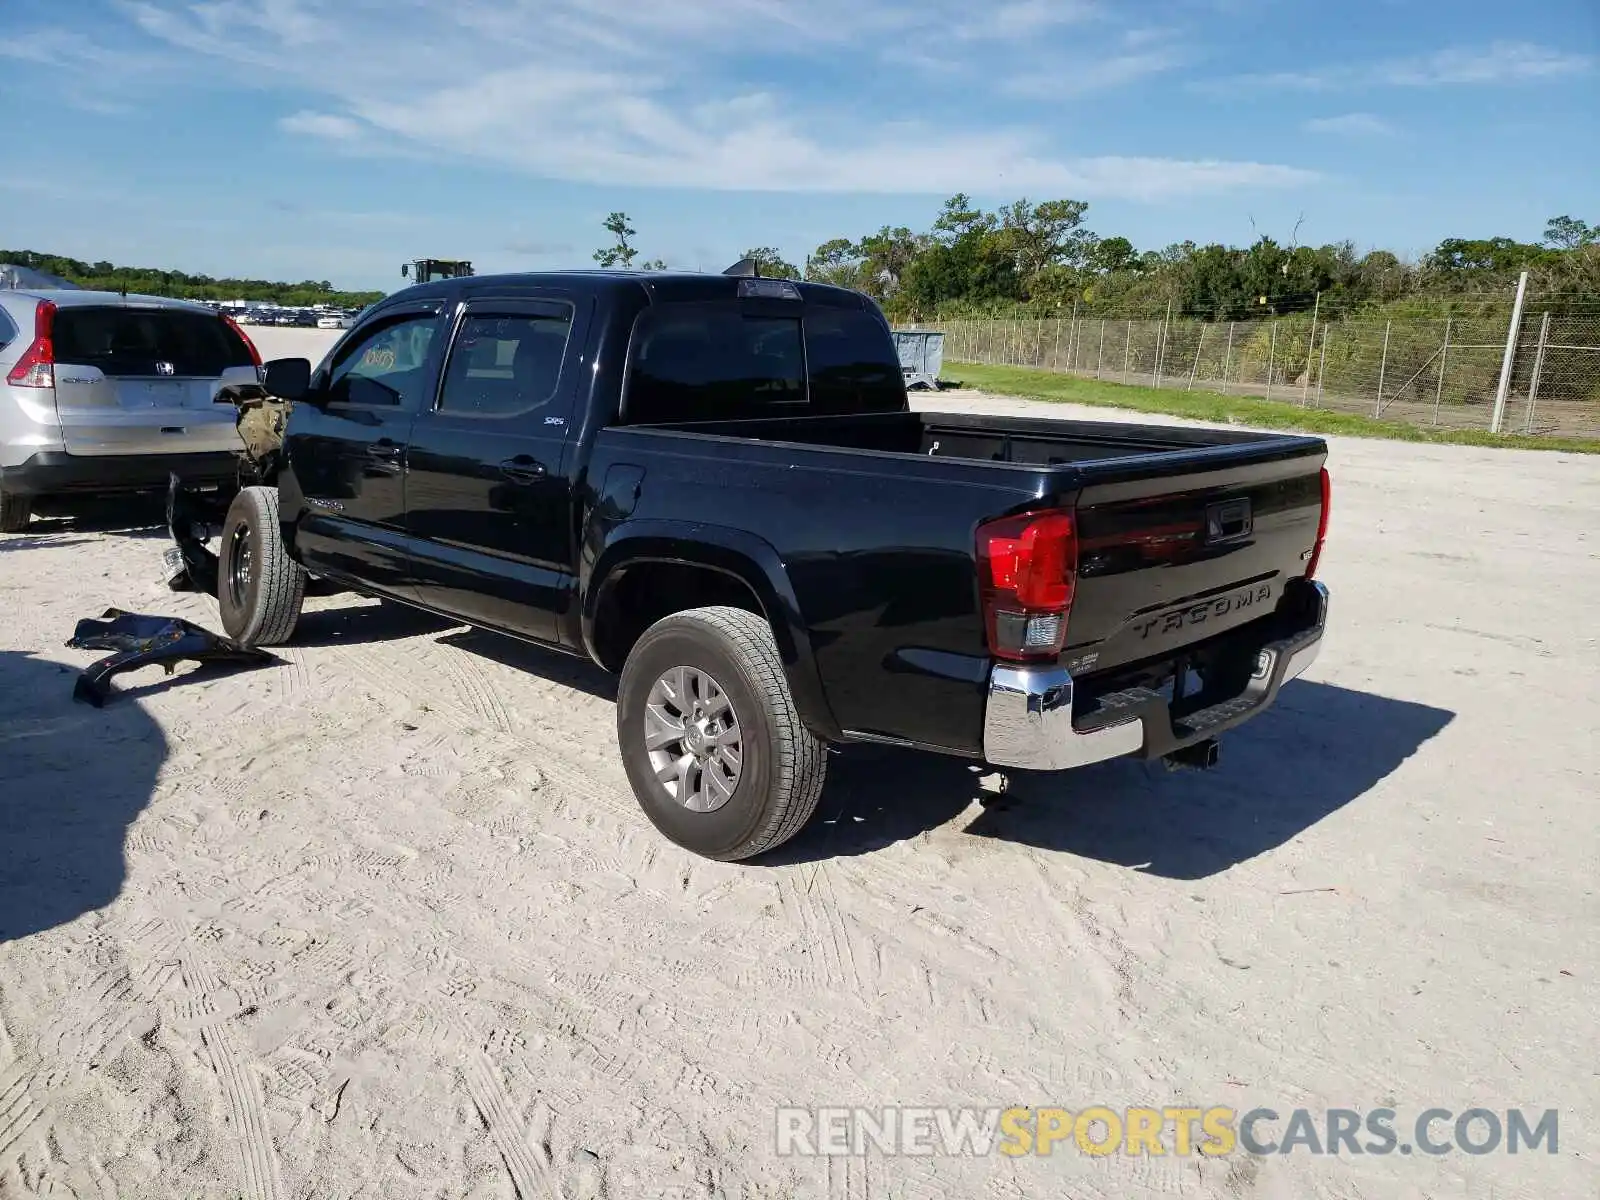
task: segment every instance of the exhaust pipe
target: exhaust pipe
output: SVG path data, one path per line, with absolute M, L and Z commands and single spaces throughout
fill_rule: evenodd
M 1215 767 L 1219 759 L 1220 745 L 1216 738 L 1208 738 L 1190 746 L 1182 748 L 1164 757 L 1163 762 L 1169 770 L 1177 770 L 1186 768 L 1203 770 Z

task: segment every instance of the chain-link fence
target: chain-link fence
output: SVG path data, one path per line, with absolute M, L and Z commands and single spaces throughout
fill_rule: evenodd
M 1255 396 L 1298 406 L 1355 413 L 1427 426 L 1464 429 L 1492 429 L 1509 339 L 1514 341 L 1500 428 L 1502 432 L 1600 437 L 1600 301 L 1543 306 L 1537 296 L 1526 301 L 1516 338 L 1510 339 L 1510 316 L 1319 320 L 1312 315 L 1227 323 L 1189 320 L 1099 318 L 956 320 L 941 323 L 946 361 L 1031 367 L 1140 386 Z

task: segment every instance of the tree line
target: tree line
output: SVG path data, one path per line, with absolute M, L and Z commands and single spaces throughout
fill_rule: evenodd
M 1600 227 L 1568 216 L 1552 218 L 1540 243 L 1522 243 L 1507 237 L 1446 239 L 1418 261 L 1407 261 L 1384 249 L 1361 252 L 1349 241 L 1307 247 L 1262 236 L 1246 247 L 1184 242 L 1142 252 L 1123 236 L 1102 237 L 1084 226 L 1088 204 L 1070 199 L 1035 203 L 1023 198 L 990 213 L 961 193 L 946 201 L 928 231 L 887 226 L 858 240 L 839 238 L 822 243 L 808 258 L 804 277 L 868 291 L 898 320 L 1009 314 L 1159 316 L 1170 309 L 1172 315 L 1211 320 L 1240 320 L 1320 309 L 1326 316 L 1372 307 L 1408 307 L 1439 315 L 1504 306 L 1520 270 L 1530 270 L 1532 289 L 1600 297 Z
M 307 307 L 319 304 L 361 309 L 383 297 L 383 291 L 342 291 L 326 280 L 293 283 L 187 274 L 181 271 L 121 266 L 107 261 L 87 262 L 68 257 L 27 250 L 0 250 L 0 263 L 19 265 L 64 279 L 87 289 L 208 301 L 243 300 Z

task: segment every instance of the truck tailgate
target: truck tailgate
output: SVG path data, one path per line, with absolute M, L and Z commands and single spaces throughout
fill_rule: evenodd
M 1087 465 L 1076 508 L 1079 555 L 1077 588 L 1068 623 L 1064 665 L 1077 676 L 1163 656 L 1272 613 L 1290 580 L 1305 576 L 1317 536 L 1322 506 L 1323 443 L 1312 439 L 1283 441 L 1271 454 L 1250 453 L 1241 446 L 1144 458 L 1135 469 L 1132 459 Z

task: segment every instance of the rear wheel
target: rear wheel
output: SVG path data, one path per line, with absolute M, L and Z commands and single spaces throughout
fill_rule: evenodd
M 22 496 L 0 489 L 0 532 L 9 533 L 24 532 L 32 516 L 33 496 Z
M 223 626 L 229 637 L 246 646 L 279 645 L 289 641 L 299 617 L 306 589 L 306 572 L 289 557 L 280 532 L 277 489 L 258 486 L 241 490 L 230 505 L 222 533 L 219 560 L 218 596 Z
M 618 734 L 626 770 L 639 803 L 656 828 L 680 846 L 712 859 L 735 861 L 753 857 L 792 838 L 814 813 L 824 782 L 827 747 L 800 722 L 771 630 L 761 616 L 732 607 L 709 607 L 677 613 L 658 622 L 642 635 L 623 667 L 617 708 Z

